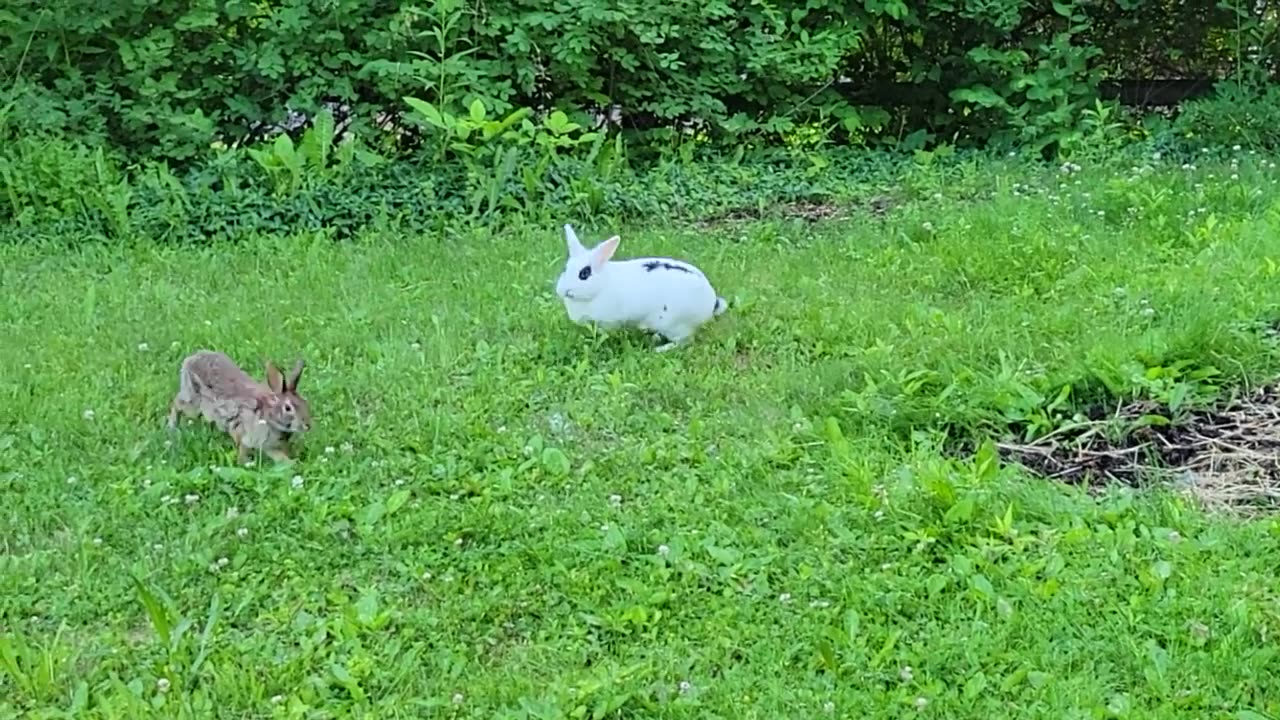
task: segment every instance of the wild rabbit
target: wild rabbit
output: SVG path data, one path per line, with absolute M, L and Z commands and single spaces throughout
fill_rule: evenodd
M 200 415 L 231 436 L 238 449 L 238 463 L 251 461 L 251 451 L 261 451 L 277 462 L 292 462 L 285 450 L 291 436 L 309 431 L 311 424 L 309 405 L 297 392 L 297 384 L 304 367 L 304 361 L 299 359 L 286 378 L 270 361 L 265 363 L 267 384 L 263 385 L 243 371 L 226 354 L 201 349 L 184 359 L 179 372 L 179 389 L 172 402 L 168 418 L 168 427 L 176 429 L 179 413 L 189 417 Z

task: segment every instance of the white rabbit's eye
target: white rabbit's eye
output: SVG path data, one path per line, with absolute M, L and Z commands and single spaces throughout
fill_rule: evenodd
M 578 276 L 579 280 L 587 280 L 591 275 L 591 270 L 590 266 L 585 266 L 579 271 Z

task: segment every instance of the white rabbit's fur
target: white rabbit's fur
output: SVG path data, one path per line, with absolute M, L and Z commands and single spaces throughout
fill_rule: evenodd
M 688 342 L 700 326 L 729 308 L 727 301 L 718 295 L 702 272 L 692 264 L 670 258 L 650 257 L 616 261 L 611 260 L 621 239 L 616 235 L 588 250 L 580 243 L 571 225 L 566 224 L 564 228 L 569 257 L 556 286 L 557 293 L 562 299 L 571 321 L 582 325 L 593 323 L 606 330 L 621 327 L 634 327 L 655 333 L 668 341 L 655 349 L 662 352 Z

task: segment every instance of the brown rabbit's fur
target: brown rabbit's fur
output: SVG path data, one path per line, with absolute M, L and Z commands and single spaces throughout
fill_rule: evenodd
M 285 450 L 289 437 L 309 430 L 311 422 L 308 403 L 295 391 L 305 363 L 299 359 L 286 378 L 270 361 L 266 362 L 267 385 L 263 385 L 243 371 L 226 354 L 201 349 L 183 360 L 179 373 L 179 389 L 172 401 L 168 418 L 168 427 L 176 429 L 179 412 L 188 417 L 200 415 L 231 436 L 238 449 L 238 462 L 245 463 L 251 459 L 251 451 L 260 450 L 277 462 L 291 462 Z

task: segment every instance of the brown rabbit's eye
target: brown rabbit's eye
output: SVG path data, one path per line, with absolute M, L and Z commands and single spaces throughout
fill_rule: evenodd
M 585 266 L 579 271 L 578 276 L 579 280 L 587 280 L 591 275 L 591 270 L 590 266 Z
M 285 414 L 291 414 L 295 411 L 291 403 L 284 403 L 282 408 Z

